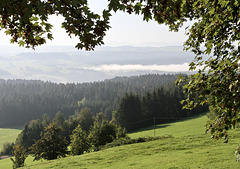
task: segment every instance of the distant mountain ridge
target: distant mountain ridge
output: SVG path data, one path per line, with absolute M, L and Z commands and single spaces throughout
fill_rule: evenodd
M 156 73 L 160 74 L 167 73 L 178 73 L 187 71 L 187 63 L 190 63 L 194 57 L 192 53 L 183 51 L 183 47 L 179 46 L 157 47 L 134 47 L 130 46 L 110 47 L 99 47 L 94 51 L 89 52 L 87 51 L 77 51 L 74 47 L 64 46 L 47 46 L 39 47 L 34 51 L 30 49 L 19 48 L 15 46 L 0 46 L 0 78 L 9 79 L 38 79 L 46 81 L 49 80 L 55 82 L 89 82 L 102 80 L 112 78 L 116 76 L 126 76 L 139 75 L 151 73 Z

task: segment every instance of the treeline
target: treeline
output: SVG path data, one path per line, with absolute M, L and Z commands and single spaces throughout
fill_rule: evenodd
M 161 87 L 165 90 L 169 90 L 174 89 L 174 83 L 177 78 L 177 75 L 166 75 L 151 74 L 147 75 L 128 77 L 119 77 L 112 79 L 99 82 L 75 84 L 75 83 L 60 84 L 49 82 L 45 82 L 37 80 L 0 80 L 0 127 L 22 126 L 31 120 L 36 119 L 42 119 L 43 114 L 47 114 L 52 120 L 56 113 L 60 111 L 66 119 L 70 116 L 78 113 L 82 108 L 86 107 L 90 108 L 94 115 L 101 112 L 106 116 L 107 120 L 112 120 L 112 112 L 117 109 L 120 99 L 127 93 L 138 93 L 139 98 L 145 95 L 146 91 L 151 91 L 155 88 L 159 88 Z
M 18 136 L 15 143 L 16 145 L 20 145 L 24 147 L 27 151 L 30 151 L 29 147 L 31 147 L 36 141 L 40 139 L 44 131 L 44 129 L 52 123 L 56 124 L 56 127 L 61 128 L 61 136 L 65 138 L 68 145 L 72 142 L 70 137 L 73 131 L 77 126 L 81 126 L 81 130 L 83 130 L 88 135 L 93 132 L 95 133 L 90 135 L 92 136 L 90 137 L 97 137 L 97 135 L 101 135 L 101 132 L 105 132 L 104 131 L 103 127 L 99 133 L 96 133 L 96 130 L 100 127 L 101 129 L 101 125 L 104 125 L 104 127 L 112 127 L 115 131 L 116 129 L 115 134 L 111 135 L 114 137 L 111 139 L 113 139 L 120 136 L 124 131 L 117 127 L 114 123 L 109 123 L 111 122 L 107 121 L 105 116 L 103 113 L 99 113 L 94 116 L 93 115 L 93 114 L 89 108 L 84 108 L 80 110 L 80 111 L 75 117 L 71 117 L 71 115 L 68 120 L 64 118 L 62 113 L 60 112 L 59 111 L 51 121 L 50 117 L 46 114 L 43 115 L 42 120 L 32 120 L 24 125 L 24 127 L 20 134 Z M 99 142 L 96 138 L 95 142 L 92 142 L 93 146 L 96 148 L 102 145 L 106 144 L 106 142 L 111 142 L 112 140 L 109 140 L 103 143 L 99 143 Z
M 192 116 L 198 114 L 208 111 L 208 106 L 201 106 L 194 109 L 190 111 L 191 110 L 182 109 L 182 104 L 181 106 L 180 101 L 186 98 L 183 92 L 183 87 L 179 86 L 169 90 L 165 90 L 163 87 L 155 89 L 151 92 L 148 91 L 144 96 L 140 97 L 139 95 L 131 93 L 126 93 L 124 97 L 120 101 L 117 111 L 114 111 L 113 118 L 117 123 L 119 125 L 126 128 L 128 132 L 129 131 L 138 129 L 156 124 L 166 123 L 174 120 L 178 120 L 184 117 Z
M 116 125 L 115 123 L 107 121 L 105 116 L 101 113 L 99 113 L 94 117 L 91 111 L 87 108 L 83 108 L 75 118 L 70 117 L 69 120 L 65 120 L 62 113 L 58 112 L 55 116 L 53 120 L 50 120 L 50 117 L 46 114 L 43 115 L 43 120 L 33 120 L 26 124 L 21 132 L 18 136 L 15 143 L 5 143 L 0 155 L 14 155 L 16 159 L 10 158 L 13 162 L 13 168 L 16 168 L 24 166 L 24 162 L 29 153 L 34 155 L 34 160 L 38 160 L 42 159 L 51 160 L 56 159 L 60 157 L 66 157 L 66 155 L 80 155 L 87 152 L 98 151 L 102 147 L 108 143 L 110 143 L 117 139 L 123 138 L 126 139 L 126 133 L 124 129 Z
M 67 156 L 78 155 L 122 145 L 129 144 L 139 143 L 168 138 L 172 136 L 164 137 L 166 136 L 158 137 L 142 137 L 134 139 L 129 138 L 126 134 L 126 130 L 118 125 L 113 121 L 107 121 L 103 113 L 99 113 L 94 117 L 91 112 L 89 108 L 85 108 L 80 111 L 78 115 L 74 117 L 70 117 L 69 120 L 64 119 L 63 114 L 60 112 L 57 113 L 53 120 L 50 120 L 50 117 L 46 114 L 43 115 L 43 120 L 33 120 L 26 124 L 25 124 L 24 128 L 18 136 L 15 143 L 4 143 L 0 156 L 5 155 L 14 155 L 14 158 L 10 158 L 13 162 L 13 168 L 23 167 L 26 159 L 29 154 L 32 154 L 34 157 L 33 161 L 43 159 L 47 160 L 51 160 L 59 158 L 63 158 Z
M 49 82 L 17 80 L 9 81 L 2 80 L 0 83 L 0 92 L 4 92 L 0 99 L 1 116 L 0 121 L 2 126 L 8 122 L 13 125 L 25 123 L 24 128 L 18 136 L 15 143 L 7 143 L 3 148 L 2 155 L 13 153 L 17 159 L 15 151 L 29 152 L 34 154 L 36 161 L 43 158 L 49 160 L 54 159 L 60 156 L 64 157 L 68 154 L 77 155 L 98 150 L 109 142 L 115 145 L 141 141 L 143 139 L 137 140 L 132 140 L 126 137 L 126 131 L 131 131 L 155 124 L 164 123 L 201 113 L 207 111 L 208 107 L 199 107 L 191 111 L 187 110 L 183 110 L 180 101 L 186 98 L 183 92 L 182 86 L 175 86 L 176 75 L 147 75 L 143 76 L 137 76 L 128 78 L 124 77 L 120 77 L 102 82 L 78 84 L 57 84 Z M 70 146 L 71 152 L 67 151 L 67 146 Z M 13 161 L 17 166 L 17 160 Z M 58 153 L 61 148 L 62 152 Z

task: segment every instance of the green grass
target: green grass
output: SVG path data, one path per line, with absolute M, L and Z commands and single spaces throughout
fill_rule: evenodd
M 206 115 L 201 115 L 203 116 L 198 116 L 197 118 L 193 118 L 186 120 L 165 124 L 157 125 L 155 128 L 155 136 L 171 135 L 175 137 L 180 137 L 190 135 L 194 135 L 203 134 L 205 131 L 205 125 L 208 119 Z M 128 135 L 132 138 L 154 136 L 154 131 L 153 127 L 150 127 L 137 131 Z
M 0 152 L 2 148 L 2 147 L 5 142 L 11 142 L 9 143 L 15 142 L 16 139 L 18 135 L 21 131 L 20 129 L 16 129 L 4 128 L 0 128 Z
M 71 156 L 61 159 L 50 161 L 44 161 L 32 162 L 32 157 L 28 157 L 25 168 L 39 169 L 46 168 L 72 168 L 105 169 L 111 168 L 116 169 L 143 169 L 147 168 L 151 169 L 158 168 L 168 169 L 179 168 L 205 168 L 203 169 L 212 168 L 229 168 L 234 169 L 240 168 L 240 163 L 235 162 L 234 152 L 239 142 L 240 128 L 230 132 L 230 138 L 229 143 L 225 144 L 224 145 L 223 140 L 215 141 L 211 140 L 209 135 L 204 133 L 205 129 L 204 126 L 207 120 L 206 116 L 202 116 L 195 119 L 167 124 L 163 126 L 159 125 L 156 130 L 156 135 L 167 135 L 171 134 L 175 137 L 148 142 L 122 146 L 111 148 L 97 152 L 90 153 L 79 156 Z M 146 136 L 154 134 L 152 130 L 149 129 L 144 131 L 129 134 L 132 137 Z M 0 168 L 9 169 L 12 167 L 11 161 L 9 159 L 0 160 Z

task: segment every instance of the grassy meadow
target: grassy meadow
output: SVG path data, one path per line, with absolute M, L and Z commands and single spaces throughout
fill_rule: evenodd
M 194 118 L 190 118 L 182 121 L 174 122 L 166 124 L 157 125 L 155 128 L 155 136 L 171 135 L 175 137 L 181 137 L 191 135 L 200 135 L 205 133 L 205 126 L 208 119 L 206 115 L 202 115 Z M 143 137 L 154 136 L 154 131 L 153 127 L 148 127 L 150 128 L 145 128 L 141 130 L 137 131 L 136 131 L 133 133 L 128 134 L 129 137 L 134 138 Z
M 0 152 L 2 148 L 4 143 L 7 142 L 11 142 L 9 143 L 15 142 L 16 139 L 18 135 L 21 131 L 20 129 L 16 129 L 4 128 L 0 128 Z
M 65 158 L 49 161 L 42 161 L 32 162 L 33 157 L 29 156 L 27 159 L 25 169 L 60 168 L 67 168 L 72 169 L 77 168 L 84 169 L 82 168 L 95 169 L 106 169 L 110 168 L 117 169 L 143 169 L 147 168 L 152 169 L 156 168 L 157 169 L 161 168 L 165 169 L 190 168 L 205 168 L 203 169 L 212 168 L 229 168 L 234 169 L 240 168 L 240 163 L 237 163 L 234 154 L 236 148 L 240 141 L 239 134 L 240 136 L 240 129 L 237 129 L 230 132 L 230 139 L 227 144 L 223 143 L 223 140 L 215 141 L 211 140 L 209 134 L 205 134 L 205 130 L 204 126 L 207 120 L 207 116 L 201 116 L 194 119 L 190 119 L 183 121 L 160 125 L 156 126 L 156 136 L 169 135 L 174 136 L 160 140 L 121 146 L 107 149 L 78 156 L 70 156 Z M 133 138 L 153 135 L 153 130 L 150 128 L 130 134 L 128 135 Z M 8 169 L 12 168 L 12 163 L 9 159 L 0 160 L 0 168 Z

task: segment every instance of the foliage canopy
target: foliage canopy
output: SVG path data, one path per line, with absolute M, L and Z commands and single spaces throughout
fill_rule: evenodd
M 0 152 L 0 156 L 7 155 L 13 155 L 14 151 L 14 148 L 13 150 L 14 143 L 6 142 L 3 144 L 2 150 Z
M 13 145 L 14 153 L 14 157 L 16 158 L 12 159 L 14 158 L 9 158 L 12 160 L 13 164 L 13 169 L 21 167 L 25 166 L 24 165 L 26 157 L 27 159 L 28 153 L 27 155 L 26 151 L 23 146 L 19 145 L 15 145 L 14 147 Z
M 110 14 L 108 11 L 104 10 L 101 18 L 98 14 L 93 13 L 89 8 L 86 0 L 25 0 L 21 1 L 13 0 L 2 0 L 0 3 L 0 29 L 6 29 L 5 33 L 12 36 L 11 42 L 15 42 L 22 46 L 30 47 L 34 48 L 39 45 L 46 43 L 46 39 L 53 39 L 51 32 L 52 25 L 48 23 L 48 19 L 49 15 L 59 15 L 63 16 L 65 20 L 62 24 L 62 27 L 65 28 L 69 36 L 75 36 L 79 37 L 80 42 L 75 46 L 80 49 L 84 48 L 87 50 L 92 50 L 97 45 L 103 44 L 103 38 L 107 29 L 109 29 L 109 22 L 108 22 Z
M 65 157 L 67 153 L 67 143 L 66 139 L 62 136 L 61 135 L 61 128 L 58 128 L 56 123 L 50 123 L 48 127 L 45 128 L 44 132 L 39 140 L 36 141 L 31 148 L 33 150 L 35 158 L 33 159 L 36 160 L 44 159 L 51 160 L 56 159 L 59 157 Z
M 71 137 L 71 143 L 70 145 L 71 149 L 71 153 L 74 155 L 80 155 L 84 153 L 84 151 L 89 151 L 87 150 L 91 147 L 90 146 L 89 142 L 87 138 L 87 134 L 85 130 L 84 132 L 79 124 L 73 131 Z
M 216 119 L 209 123 L 209 129 L 214 138 L 218 139 L 224 136 L 227 140 L 227 130 L 235 127 L 236 123 L 240 121 L 239 115 L 240 109 L 240 99 L 239 90 L 240 92 L 239 55 L 240 50 L 239 43 L 240 36 L 239 27 L 240 5 L 239 1 L 221 0 L 174 0 L 162 1 L 160 2 L 155 0 L 151 1 L 135 0 L 114 0 L 110 2 L 116 2 L 118 9 L 125 11 L 129 13 L 142 14 L 145 21 L 154 20 L 160 24 L 167 24 L 171 30 L 177 31 L 186 21 L 190 20 L 194 22 L 191 27 L 186 30 L 188 37 L 185 43 L 185 50 L 190 50 L 195 54 L 195 58 L 191 64 L 190 62 L 190 70 L 194 70 L 198 72 L 192 75 L 178 78 L 177 84 L 181 83 L 185 83 L 185 93 L 187 93 L 188 97 L 185 101 L 185 108 L 191 109 L 198 106 L 199 104 L 203 105 L 207 103 L 212 106 L 217 115 Z
M 111 142 L 115 139 L 116 139 L 117 135 L 117 126 L 110 122 L 104 120 L 102 121 L 94 121 L 94 125 L 93 126 L 90 130 L 90 132 L 88 136 L 88 138 L 91 144 L 92 144 L 93 150 L 98 150 L 99 147 Z

